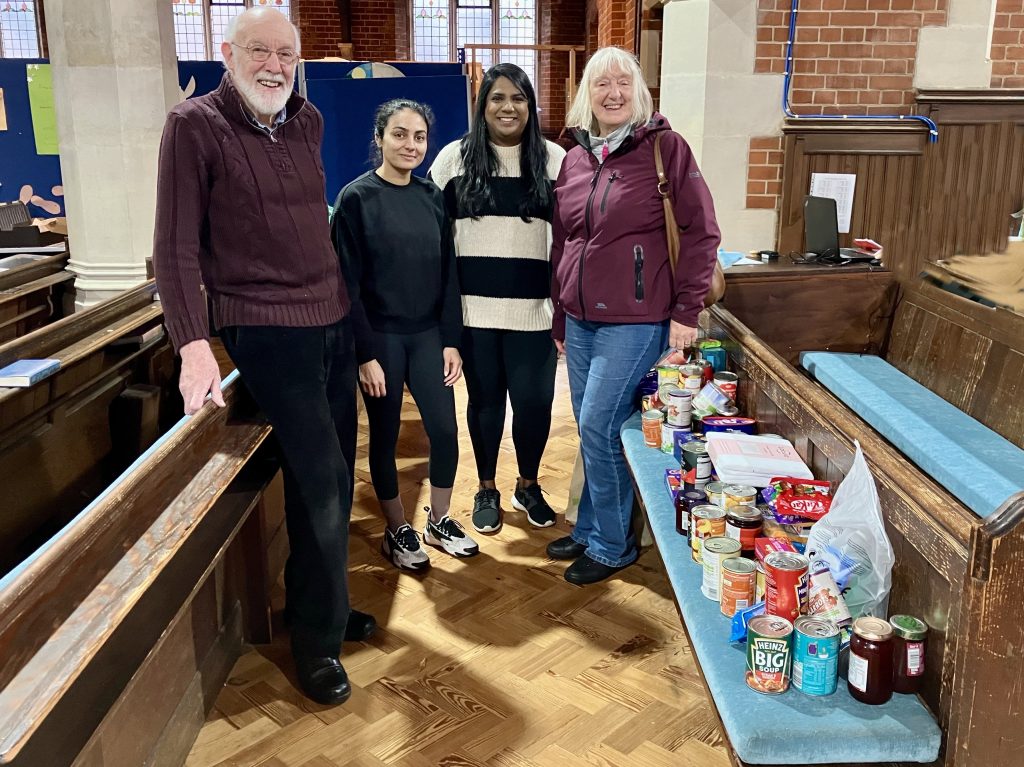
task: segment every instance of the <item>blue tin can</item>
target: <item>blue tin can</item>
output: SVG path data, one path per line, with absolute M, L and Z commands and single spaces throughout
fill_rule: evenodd
M 829 621 L 812 616 L 802 616 L 794 621 L 794 635 L 792 681 L 793 687 L 806 695 L 815 696 L 825 696 L 833 694 L 837 688 L 839 654 L 840 650 L 840 633 L 837 625 Z
M 699 348 L 700 354 L 703 359 L 710 361 L 713 369 L 716 373 L 726 369 L 727 362 L 726 351 L 716 340 L 711 342 L 702 342 Z

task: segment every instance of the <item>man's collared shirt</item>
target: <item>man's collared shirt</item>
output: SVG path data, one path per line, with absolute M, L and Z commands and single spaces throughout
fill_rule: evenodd
M 269 136 L 273 137 L 273 132 L 283 124 L 287 118 L 287 109 L 283 108 L 277 115 L 273 121 L 273 125 L 269 127 L 262 123 L 254 116 L 250 112 L 247 108 L 243 108 L 243 112 L 249 122 L 255 127 Z

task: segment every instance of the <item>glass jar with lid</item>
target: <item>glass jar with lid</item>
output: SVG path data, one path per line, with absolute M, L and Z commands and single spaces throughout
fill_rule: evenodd
M 889 622 L 893 631 L 893 691 L 901 693 L 915 693 L 920 690 L 925 664 L 927 625 L 918 618 L 907 615 L 895 615 L 890 617 Z
M 891 698 L 893 690 L 893 629 L 886 620 L 872 617 L 862 617 L 854 621 L 849 654 L 848 686 L 851 696 L 860 702 L 871 705 L 885 704 Z

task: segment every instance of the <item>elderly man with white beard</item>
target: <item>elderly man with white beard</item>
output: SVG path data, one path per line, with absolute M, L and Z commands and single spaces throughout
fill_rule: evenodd
M 282 459 L 290 553 L 285 569 L 286 615 L 299 684 L 306 695 L 321 704 L 342 704 L 352 691 L 339 657 L 342 642 L 368 639 L 376 625 L 372 616 L 350 609 L 346 572 L 356 430 L 355 399 L 356 363 L 350 315 L 362 308 L 352 304 L 330 236 L 320 151 L 324 119 L 314 106 L 292 91 L 301 43 L 296 28 L 276 9 L 258 8 L 245 11 L 229 24 L 221 50 L 228 70 L 215 92 L 178 104 L 168 114 L 160 149 L 154 253 L 154 268 L 168 332 L 181 358 L 180 389 L 187 415 L 204 406 L 223 406 L 218 367 L 210 346 L 211 320 L 244 382 L 271 423 Z

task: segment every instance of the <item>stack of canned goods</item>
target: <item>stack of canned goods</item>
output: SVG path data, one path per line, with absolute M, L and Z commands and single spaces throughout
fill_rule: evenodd
M 831 622 L 811 616 L 800 616 L 793 622 L 775 615 L 763 615 L 753 619 L 748 623 L 746 680 L 751 689 L 766 694 L 779 694 L 785 692 L 791 684 L 805 695 L 818 696 L 830 695 L 837 690 L 840 643 L 840 629 Z

